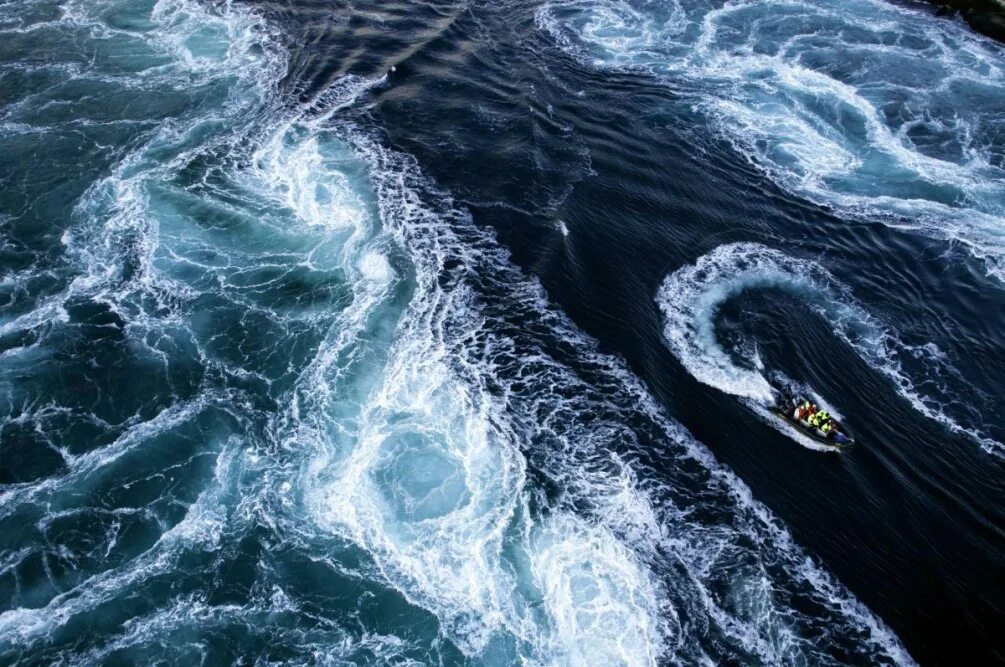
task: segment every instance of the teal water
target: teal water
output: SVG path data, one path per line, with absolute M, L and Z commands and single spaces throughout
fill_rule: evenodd
M 429 154 L 395 140 L 394 103 L 451 96 L 412 80 L 411 55 L 427 47 L 442 63 L 463 62 L 466 19 L 483 41 L 498 9 L 450 5 L 334 7 L 303 3 L 293 18 L 271 5 L 170 0 L 28 0 L 3 5 L 0 14 L 0 551 L 0 662 L 15 664 L 671 664 L 913 664 L 896 631 L 793 536 L 783 520 L 689 431 L 687 409 L 676 414 L 610 341 L 598 341 L 565 315 L 542 283 L 480 217 L 484 202 L 429 175 Z M 994 460 L 996 426 L 956 414 L 951 391 L 927 387 L 928 359 L 896 365 L 872 344 L 872 328 L 848 343 L 885 378 L 917 398 L 917 415 L 969 441 L 968 455 Z M 554 6 L 516 7 L 522 28 L 552 40 Z M 995 179 L 987 189 L 964 193 L 967 215 L 1000 216 Z M 475 133 L 520 175 L 525 155 L 478 124 Z M 462 112 L 421 117 L 426 130 L 443 138 L 472 119 Z M 725 357 L 712 339 L 683 346 L 699 370 Z M 488 95 L 476 118 L 510 127 Z M 836 320 L 866 319 L 869 306 L 850 299 Z M 958 167 L 974 180 L 1001 169 L 990 162 Z M 768 147 L 754 168 L 773 172 L 778 152 Z M 509 187 L 511 183 L 457 168 L 458 176 Z M 524 108 L 517 85 L 494 92 Z M 555 214 L 549 234 L 577 235 Z M 951 236 L 967 247 L 976 237 L 953 227 Z M 458 93 L 457 110 L 481 100 Z M 641 298 L 655 313 L 656 286 Z M 759 107 L 778 101 L 758 97 L 740 100 Z M 547 130 L 574 142 L 556 120 Z M 868 191 L 860 196 L 883 201 L 890 193 Z M 491 86 L 507 67 L 491 65 Z M 531 154 L 547 172 L 549 155 Z

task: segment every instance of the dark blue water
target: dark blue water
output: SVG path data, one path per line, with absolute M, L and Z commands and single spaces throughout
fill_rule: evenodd
M 0 525 L 0 662 L 15 664 L 986 664 L 1003 662 L 1005 393 L 1005 49 L 918 4 L 777 2 L 214 3 L 191 0 L 27 0 L 0 6 Z M 779 383 L 811 393 L 842 417 L 859 442 L 844 453 L 825 452 L 776 421 L 765 408 Z

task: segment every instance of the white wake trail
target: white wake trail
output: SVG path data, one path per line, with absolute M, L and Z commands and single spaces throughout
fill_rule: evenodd
M 664 337 L 671 350 L 692 376 L 704 383 L 727 393 L 749 399 L 756 405 L 772 405 L 774 397 L 773 385 L 752 358 L 742 367 L 720 344 L 715 328 L 715 316 L 726 302 L 748 291 L 774 289 L 802 298 L 808 308 L 830 324 L 834 333 L 854 350 L 873 368 L 890 379 L 898 391 L 920 413 L 953 431 L 970 437 L 988 451 L 1001 452 L 1005 447 L 972 427 L 959 423 L 947 414 L 943 399 L 926 394 L 919 387 L 931 378 L 953 372 L 934 344 L 925 345 L 922 357 L 928 377 L 914 378 L 906 371 L 902 362 L 905 356 L 918 357 L 919 349 L 904 343 L 898 333 L 866 310 L 846 286 L 816 262 L 797 258 L 758 243 L 735 243 L 722 245 L 669 275 L 661 285 L 656 298 L 665 318 Z

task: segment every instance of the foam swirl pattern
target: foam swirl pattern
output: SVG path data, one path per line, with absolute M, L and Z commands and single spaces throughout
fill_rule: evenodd
M 1005 73 L 1002 46 L 970 32 L 962 21 L 938 21 L 917 9 L 878 0 L 857 0 L 836 6 L 827 3 L 800 1 L 708 3 L 696 0 L 574 2 L 548 2 L 538 13 L 538 24 L 571 53 L 592 66 L 646 73 L 675 93 L 684 104 L 693 104 L 736 152 L 782 188 L 852 219 L 876 221 L 957 243 L 984 262 L 987 272 L 1000 281 L 1005 275 L 1005 160 L 1000 139 L 1005 128 Z
M 578 330 L 465 209 L 425 179 L 412 158 L 385 147 L 359 108 L 386 79 L 339 75 L 308 101 L 290 100 L 284 80 L 294 66 L 275 27 L 251 8 L 176 0 L 53 3 L 35 0 L 17 5 L 0 20 L 2 71 L 15 93 L 1 109 L 4 170 L 15 187 L 3 194 L 4 254 L 0 415 L 5 451 L 0 508 L 0 656 L 4 662 L 31 664 L 288 662 L 334 664 L 653 664 L 674 663 L 912 664 L 898 637 L 801 547 L 737 477 L 667 414 L 628 367 Z M 80 163 L 79 178 L 47 183 L 45 166 L 63 164 L 70 154 Z M 28 45 L 44 56 L 27 68 L 12 59 Z

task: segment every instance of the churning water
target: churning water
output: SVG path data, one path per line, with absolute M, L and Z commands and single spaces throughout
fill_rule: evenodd
M 700 4 L 600 2 L 221 3 L 192 0 L 22 0 L 0 11 L 0 525 L 0 660 L 18 664 L 736 664 L 911 664 L 948 655 L 932 628 L 952 623 L 974 657 L 1002 657 L 991 635 L 1004 593 L 987 564 L 1001 561 L 1003 291 L 1000 279 L 1005 199 L 1002 49 L 916 8 L 859 1 L 840 12 L 810 3 Z M 799 448 L 757 410 L 780 375 L 821 394 L 859 430 L 860 450 L 838 459 Z

